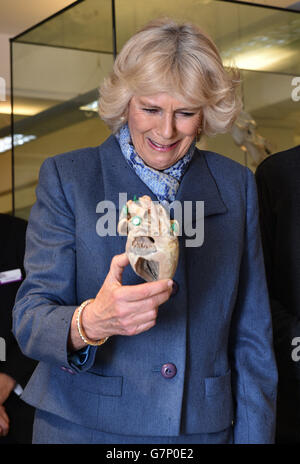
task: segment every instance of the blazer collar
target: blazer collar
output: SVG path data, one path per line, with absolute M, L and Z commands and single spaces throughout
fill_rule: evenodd
M 112 201 L 118 210 L 122 205 L 119 205 L 119 193 L 127 193 L 127 200 L 139 197 L 146 194 L 150 196 L 153 201 L 157 201 L 156 197 L 150 189 L 142 181 L 128 164 L 122 154 L 117 140 L 114 136 L 110 136 L 99 148 L 100 159 L 102 166 L 105 199 Z M 206 152 L 196 149 L 190 164 L 181 182 L 176 196 L 176 200 L 181 202 L 188 201 L 192 201 L 194 206 L 195 200 L 204 202 L 204 216 L 226 213 L 227 209 L 220 194 L 216 181 L 211 172 L 207 163 L 206 156 Z
M 188 168 L 180 184 L 176 197 L 180 202 L 189 201 L 204 201 L 204 216 L 207 216 L 217 214 L 221 214 L 227 212 L 227 208 L 222 198 L 216 181 L 209 168 L 206 157 L 206 152 L 196 148 L 194 155 Z

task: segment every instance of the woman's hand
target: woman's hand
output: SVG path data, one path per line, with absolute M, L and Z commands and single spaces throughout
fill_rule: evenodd
M 169 299 L 172 289 L 172 280 L 167 279 L 153 282 L 149 282 L 137 285 L 127 286 L 122 286 L 122 275 L 124 268 L 130 263 L 124 252 L 123 254 L 114 256 L 111 263 L 110 270 L 103 284 L 94 301 L 87 305 L 82 314 L 82 325 L 87 337 L 93 340 L 97 340 L 114 335 L 120 335 L 131 336 L 136 335 L 151 328 L 155 325 L 158 312 L 158 307 Z M 76 323 L 77 309 L 74 314 L 72 322 L 70 337 L 70 349 L 77 350 L 85 346 L 78 333 Z
M 0 405 L 0 437 L 6 436 L 8 434 L 9 428 L 9 418 L 7 414 L 3 405 Z
M 0 405 L 2 405 L 7 399 L 15 387 L 16 385 L 16 381 L 9 375 L 4 373 L 0 373 Z
M 0 373 L 0 437 L 7 436 L 9 429 L 9 418 L 3 405 L 9 396 L 16 385 L 16 381 L 10 376 L 4 373 Z

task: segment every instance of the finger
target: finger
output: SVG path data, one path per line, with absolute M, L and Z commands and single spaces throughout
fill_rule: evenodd
M 5 422 L 9 423 L 9 418 L 7 414 L 4 406 L 2 405 L 0 405 L 0 421 L 2 418 Z
M 142 307 L 146 309 L 144 310 L 150 309 L 154 307 L 158 307 L 167 301 L 170 297 L 171 293 L 171 289 L 169 287 L 167 290 L 162 292 L 158 294 L 153 295 L 146 299 L 142 301 Z
M 113 280 L 115 280 L 121 284 L 122 282 L 122 275 L 125 267 L 129 264 L 129 260 L 126 253 L 124 253 L 119 255 L 115 255 L 112 259 L 110 268 L 109 277 Z
M 9 431 L 9 426 L 2 428 L 1 426 L 0 429 L 0 436 L 4 437 L 7 436 L 7 435 Z
M 8 434 L 9 428 L 9 419 L 5 411 L 1 410 L 0 417 L 0 434 L 1 436 L 5 436 Z
M 153 317 L 146 321 L 135 321 L 135 323 L 130 324 L 127 326 L 122 327 L 122 328 L 119 333 L 119 335 L 126 336 L 134 336 L 151 328 L 155 326 L 156 322 L 156 317 Z
M 166 292 L 170 295 L 173 283 L 171 279 L 165 279 L 153 282 L 149 282 L 136 285 L 128 286 L 124 286 L 118 290 L 120 298 L 122 298 L 129 302 L 132 301 L 138 301 L 145 300 L 152 297 Z
M 157 317 L 158 311 L 158 307 L 153 307 L 146 311 L 144 311 L 138 310 L 137 312 L 133 312 L 129 314 L 121 320 L 121 323 L 124 329 L 128 328 L 129 330 L 133 327 L 147 323 L 156 319 Z
M 156 323 L 156 319 L 154 319 L 138 326 L 136 330 L 135 335 L 137 335 L 146 331 L 149 330 L 154 327 Z
M 126 302 L 128 301 L 120 302 L 118 309 L 125 318 L 127 313 L 129 317 L 134 317 L 139 314 L 143 315 L 150 311 L 154 310 L 160 306 L 168 300 L 170 296 L 170 292 L 168 290 L 166 291 L 143 300 L 134 301 Z
M 3 429 L 0 425 L 0 437 L 4 437 L 7 436 L 9 429 L 8 425 L 7 427 L 3 427 Z

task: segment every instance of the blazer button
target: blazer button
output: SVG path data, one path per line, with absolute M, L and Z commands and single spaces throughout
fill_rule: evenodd
M 161 373 L 163 377 L 168 379 L 172 378 L 176 375 L 177 371 L 177 370 L 176 366 L 172 363 L 165 363 L 161 368 Z
M 174 280 L 173 279 L 173 283 L 171 295 L 172 296 L 176 295 L 179 289 L 179 287 L 178 283 Z

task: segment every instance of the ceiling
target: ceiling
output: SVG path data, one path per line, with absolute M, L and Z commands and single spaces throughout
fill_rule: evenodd
M 72 0 L 19 0 L 0 0 L 0 9 L 1 13 L 0 18 L 0 34 L 7 34 L 13 37 L 31 27 L 62 9 L 73 3 L 77 3 Z
M 1 13 L 0 18 L 0 34 L 7 34 L 12 37 L 24 31 L 69 5 L 77 2 L 73 0 L 18 0 L 0 0 L 0 9 Z M 284 8 L 295 3 L 293 0 L 246 0 L 250 3 L 254 3 L 275 6 Z

